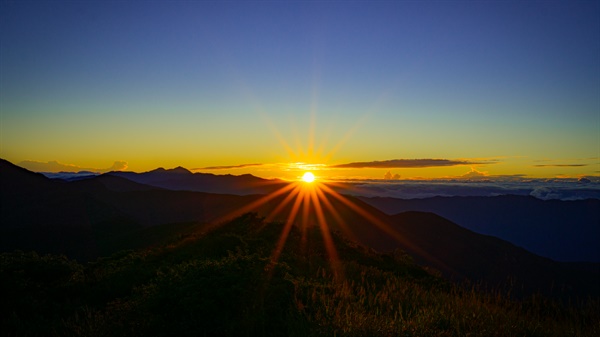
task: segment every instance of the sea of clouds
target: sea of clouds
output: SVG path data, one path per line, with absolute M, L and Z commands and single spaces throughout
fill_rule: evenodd
M 567 200 L 600 199 L 600 179 L 565 179 L 531 180 L 520 179 L 490 181 L 462 180 L 351 180 L 339 181 L 343 186 L 335 188 L 342 193 L 368 197 L 391 197 L 404 199 L 425 198 L 440 196 L 446 197 L 459 196 L 488 196 L 511 195 L 528 195 L 544 200 L 556 199 L 561 200 Z M 42 173 L 50 178 L 71 181 L 94 177 L 98 173 L 83 171 L 76 173 L 72 172 Z
M 446 197 L 457 196 L 488 196 L 511 195 L 528 195 L 544 200 L 558 199 L 563 200 L 580 200 L 593 198 L 600 199 L 600 182 L 571 180 L 559 179 L 561 180 L 531 181 L 449 181 L 445 180 L 435 181 L 395 181 L 373 180 L 346 182 L 343 193 L 368 197 L 391 197 L 404 199 L 425 198 L 440 196 Z

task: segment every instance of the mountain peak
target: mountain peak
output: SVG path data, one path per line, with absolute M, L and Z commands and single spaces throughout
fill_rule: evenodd
M 170 174 L 192 174 L 192 172 L 185 168 L 181 166 L 180 166 L 170 169 L 166 169 L 162 167 L 160 167 L 151 171 L 145 173 L 151 173 Z
M 187 169 L 180 166 L 177 167 L 166 171 L 173 173 L 184 174 L 192 174 L 190 173 L 192 172 Z
M 21 167 L 14 164 L 6 160 L 0 158 L 0 172 L 2 173 L 0 176 L 0 185 L 3 189 L 9 186 L 18 186 L 21 184 L 34 185 L 38 183 L 46 183 L 50 181 L 42 174 L 33 172 Z

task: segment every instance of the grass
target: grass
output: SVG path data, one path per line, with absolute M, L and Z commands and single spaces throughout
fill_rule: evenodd
M 343 273 L 333 273 L 319 229 L 308 229 L 305 236 L 299 228 L 293 228 L 278 262 L 272 264 L 271 255 L 283 227 L 281 223 L 266 223 L 254 214 L 247 214 L 208 233 L 191 232 L 188 225 L 182 235 L 173 235 L 164 227 L 158 231 L 176 239 L 159 247 L 134 251 L 125 251 L 84 265 L 60 256 L 40 256 L 35 253 L 12 252 L 0 255 L 0 320 L 4 336 L 251 336 L 600 336 L 600 302 L 596 299 L 588 299 L 569 305 L 538 296 L 516 301 L 502 292 L 479 291 L 478 287 L 465 287 L 449 283 L 438 276 L 417 266 L 404 253 L 381 254 L 355 244 L 338 235 L 333 235 Z

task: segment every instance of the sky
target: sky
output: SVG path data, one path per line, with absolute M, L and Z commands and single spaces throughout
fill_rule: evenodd
M 311 169 L 319 178 L 362 179 L 402 178 L 409 179 L 522 177 L 527 178 L 596 177 L 600 176 L 600 1 L 286 1 L 237 2 L 179 1 L 1 1 L 0 16 L 0 157 L 36 171 L 121 170 L 141 171 L 182 166 L 194 171 L 221 174 L 253 174 L 261 177 L 294 179 Z

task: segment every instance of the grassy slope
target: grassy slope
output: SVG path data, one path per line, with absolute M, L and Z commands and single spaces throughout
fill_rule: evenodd
M 276 223 L 267 224 L 253 214 L 247 214 L 209 233 L 195 233 L 185 225 L 171 232 L 167 226 L 156 230 L 175 239 L 171 243 L 151 249 L 124 252 L 84 265 L 56 256 L 39 256 L 34 253 L 8 253 L 0 255 L 0 322 L 4 335 L 121 336 L 224 336 L 255 335 L 422 336 L 591 336 L 600 334 L 600 303 L 596 300 L 566 307 L 537 296 L 517 303 L 500 294 L 486 294 L 452 285 L 418 267 L 404 253 L 379 254 L 333 235 L 340 261 L 332 267 L 319 229 L 292 229 L 277 264 L 270 263 L 270 258 L 284 225 Z

